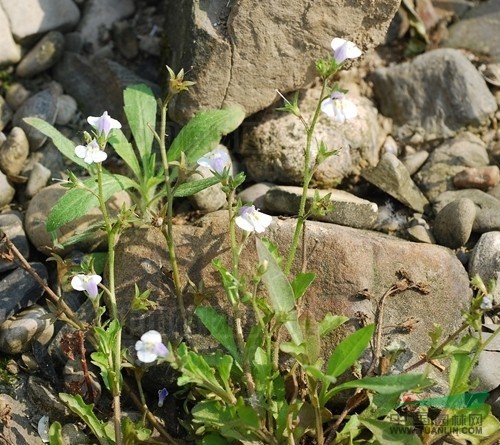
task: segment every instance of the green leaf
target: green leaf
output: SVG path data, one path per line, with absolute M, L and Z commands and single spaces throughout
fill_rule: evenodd
M 223 346 L 228 350 L 238 363 L 241 363 L 241 361 L 232 330 L 228 325 L 226 317 L 215 310 L 214 308 L 202 306 L 198 306 L 195 311 L 195 313 L 214 338 Z
M 182 129 L 172 143 L 167 153 L 169 162 L 179 160 L 182 152 L 184 152 L 188 162 L 193 163 L 206 153 L 215 148 L 220 141 L 221 137 L 235 130 L 242 122 L 245 117 L 245 111 L 239 106 L 233 106 L 220 110 L 215 110 L 203 111 L 195 115 Z
M 233 359 L 232 357 L 228 355 L 223 355 L 225 356 L 220 357 L 216 366 L 222 381 L 227 384 L 230 380 L 230 376 L 233 363 Z
M 52 209 L 48 216 L 47 223 L 47 232 L 53 232 L 63 225 L 87 214 L 91 209 L 99 207 L 99 203 L 97 198 L 94 194 L 98 194 L 98 184 L 94 178 L 89 179 L 82 182 L 87 189 L 75 188 L 68 191 L 63 195 Z M 106 201 L 113 195 L 119 191 L 127 189 L 135 186 L 135 182 L 126 176 L 109 174 L 103 174 L 103 190 L 104 200 Z
M 128 166 L 132 171 L 138 180 L 140 180 L 142 176 L 141 169 L 137 158 L 134 151 L 132 144 L 129 143 L 126 138 L 122 131 L 118 129 L 114 129 L 111 133 L 109 140 L 109 142 L 120 157 Z
M 151 152 L 154 135 L 152 130 L 155 129 L 156 120 L 157 102 L 150 88 L 142 84 L 128 86 L 124 92 L 124 108 L 131 131 L 142 161 L 149 156 Z
M 408 445 L 421 445 L 422 443 L 418 437 L 410 433 L 410 427 L 393 423 L 381 421 L 382 420 L 359 418 L 360 422 L 371 431 L 375 439 L 377 439 L 379 443 L 390 445 L 399 445 L 403 444 Z
M 183 183 L 176 187 L 174 191 L 174 197 L 186 197 L 191 196 L 203 190 L 220 182 L 220 179 L 216 177 L 207 178 L 190 182 Z
M 59 393 L 60 398 L 68 407 L 72 411 L 82 419 L 92 431 L 99 441 L 101 445 L 110 445 L 110 442 L 114 444 L 114 437 L 109 437 L 106 431 L 104 424 L 96 416 L 93 409 L 94 405 L 85 403 L 80 395 L 72 395 L 63 393 Z
M 79 158 L 75 155 L 75 144 L 63 135 L 54 127 L 40 118 L 32 117 L 28 117 L 23 119 L 24 121 L 38 130 L 45 135 L 51 138 L 54 144 L 59 151 L 70 160 L 86 170 L 88 171 L 89 165 L 84 162 L 83 159 Z
M 304 273 L 300 272 L 294 279 L 291 284 L 294 294 L 296 300 L 297 300 L 304 295 L 306 291 L 315 279 L 316 275 L 315 273 Z
M 472 368 L 470 365 L 472 358 L 467 354 L 452 354 L 449 372 L 449 395 L 456 395 L 464 392 L 469 389 L 469 379 Z
M 349 320 L 349 318 L 344 316 L 334 315 L 327 313 L 323 319 L 319 324 L 319 329 L 320 337 L 324 336 Z
M 227 445 L 227 440 L 220 435 L 213 432 L 203 436 L 201 443 L 203 445 Z
M 280 268 L 271 252 L 267 248 L 263 242 L 258 238 L 256 238 L 256 244 L 259 262 L 267 261 L 268 267 L 262 278 L 268 292 L 271 305 L 278 317 L 286 316 L 288 321 L 284 323 L 292 338 L 296 344 L 300 344 L 303 340 L 301 331 L 298 323 L 297 314 L 295 310 L 295 296 L 292 288 L 286 276 Z
M 354 363 L 368 346 L 374 331 L 375 326 L 372 324 L 359 329 L 344 340 L 337 346 L 327 362 L 327 374 L 334 377 L 338 377 Z
M 388 375 L 372 377 L 366 377 L 362 379 L 349 381 L 335 387 L 328 391 L 327 397 L 325 399 L 327 400 L 337 393 L 347 389 L 364 388 L 382 394 L 392 394 L 405 392 L 418 386 L 428 386 L 432 384 L 432 381 L 421 374 L 400 374 L 396 375 Z
M 49 444 L 52 445 L 64 445 L 64 443 L 62 435 L 62 427 L 60 423 L 56 421 L 56 422 L 52 423 L 49 430 Z

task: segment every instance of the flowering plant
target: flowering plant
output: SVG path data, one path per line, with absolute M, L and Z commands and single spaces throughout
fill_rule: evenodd
M 94 135 L 85 134 L 85 145 L 76 146 L 47 123 L 31 118 L 28 122 L 53 139 L 58 149 L 86 171 L 91 178 L 82 180 L 69 173 L 68 190 L 49 215 L 46 228 L 52 232 L 95 207 L 100 208 L 108 241 L 107 273 L 104 279 L 85 264 L 71 279 L 73 289 L 86 293 L 93 303 L 94 319 L 83 324 L 56 295 L 55 314 L 62 308 L 64 319 L 85 334 L 95 350 L 90 354 L 92 364 L 99 368 L 102 381 L 112 395 L 112 420 L 101 420 L 93 405 L 79 395 L 60 393 L 61 400 L 85 421 L 101 445 L 155 443 L 150 426 L 158 431 L 164 443 L 179 445 L 149 408 L 142 384 L 143 375 L 156 364 L 165 362 L 178 373 L 177 383 L 185 396 L 182 422 L 189 435 L 203 445 L 234 443 L 276 445 L 306 443 L 310 435 L 316 445 L 353 443 L 421 443 L 392 432 L 390 419 L 401 400 L 408 401 L 431 383 L 425 374 L 375 374 L 375 368 L 382 369 L 382 359 L 374 353 L 369 369 L 355 378 L 341 380 L 347 371 L 359 368 L 357 362 L 372 342 L 376 345 L 381 320 L 342 337 L 334 349 L 321 354 L 322 337 L 344 326 L 349 318 L 328 313 L 320 320 L 300 311 L 299 302 L 315 278 L 315 273 L 291 273 L 304 223 L 311 211 L 326 208 L 327 202 L 316 195 L 310 210 L 305 205 L 308 188 L 317 165 L 337 152 L 328 150 L 324 141 L 317 141 L 318 156 L 310 163 L 316 123 L 322 114 L 343 124 L 357 117 L 357 109 L 333 78 L 349 59 L 359 58 L 363 52 L 352 42 L 334 37 L 331 43 L 333 55 L 315 64 L 323 87 L 313 116 L 303 116 L 297 99 L 286 100 L 283 109 L 301 120 L 306 134 L 303 193 L 293 238 L 286 258 L 281 257 L 277 247 L 263 237 L 274 221 L 272 217 L 236 199 L 236 191 L 246 178 L 243 173 L 232 175 L 228 153 L 216 147 L 222 135 L 237 128 L 245 115 L 239 107 L 200 113 L 188 123 L 170 145 L 166 146 L 166 115 L 171 99 L 194 84 L 185 80 L 183 69 L 177 75 L 168 67 L 170 91 L 160 105 L 159 131 L 155 131 L 157 104 L 149 88 L 140 85 L 129 88 L 124 92 L 125 112 L 135 145 L 126 140 L 121 123 L 105 112 L 100 116 L 87 118 Z M 115 282 L 115 248 L 119 235 L 138 220 L 159 226 L 166 240 L 173 288 L 183 326 L 183 341 L 163 343 L 162 332 L 149 329 L 127 348 L 121 346 L 127 311 L 119 311 Z M 198 304 L 191 314 L 184 305 L 185 284 L 179 270 L 172 226 L 174 198 L 189 196 L 219 182 L 226 196 L 231 259 L 224 265 L 220 259 L 212 261 L 227 299 L 223 314 L 210 305 Z M 481 315 L 493 306 L 490 292 L 477 280 L 478 294 L 461 328 L 442 341 L 440 328 L 431 333 L 432 347 L 418 365 L 449 356 L 456 371 L 450 373 L 450 390 L 455 393 L 470 388 L 469 377 L 480 353 L 489 342 L 466 335 L 458 346 L 451 344 L 468 326 L 480 331 Z M 195 315 L 220 347 L 215 351 L 199 351 L 193 345 L 191 327 Z M 127 190 L 135 200 L 135 207 L 111 216 L 105 202 L 118 190 Z M 126 389 L 144 416 L 134 423 L 121 414 L 121 395 Z M 111 154 L 119 156 L 132 173 L 128 176 L 108 173 L 105 162 Z M 255 267 L 249 274 L 240 270 L 240 258 L 253 240 L 257 259 Z M 136 286 L 131 310 L 148 310 L 153 304 L 148 298 L 152 289 L 141 290 Z M 340 413 L 332 412 L 331 402 L 341 391 L 355 390 Z M 62 444 L 61 424 L 54 422 L 47 433 L 51 445 Z M 196 165 L 211 169 L 213 177 L 187 182 Z M 156 387 L 159 410 L 170 401 L 168 389 Z M 484 413 L 488 432 L 497 427 L 488 411 Z M 135 378 L 139 395 L 132 391 L 124 376 Z M 401 280 L 393 288 L 397 290 L 416 284 Z M 385 357 L 384 367 L 391 366 L 396 357 Z M 156 163 L 155 141 L 162 161 Z M 202 284 L 195 291 L 204 293 Z

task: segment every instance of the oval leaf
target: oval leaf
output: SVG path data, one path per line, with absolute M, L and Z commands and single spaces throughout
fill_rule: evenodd
M 214 149 L 220 141 L 221 137 L 235 130 L 242 122 L 245 117 L 245 111 L 239 106 L 233 106 L 220 110 L 215 110 L 203 111 L 195 115 L 182 129 L 172 143 L 168 151 L 168 158 L 169 162 L 179 160 L 182 152 L 184 152 L 188 162 L 193 163 L 206 153 Z
M 98 199 L 93 195 L 98 192 L 98 184 L 94 178 L 90 178 L 82 182 L 89 190 L 85 189 L 75 188 L 69 190 L 63 195 L 52 209 L 48 216 L 46 227 L 48 232 L 53 232 L 63 225 L 87 214 L 91 209 L 99 207 Z M 135 186 L 135 182 L 127 177 L 121 175 L 103 174 L 103 194 L 106 201 L 113 195 L 119 191 L 128 189 Z

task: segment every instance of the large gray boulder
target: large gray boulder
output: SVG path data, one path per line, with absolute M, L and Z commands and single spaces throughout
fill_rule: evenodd
M 359 325 L 360 321 L 372 322 L 378 300 L 398 279 L 398 273 L 405 273 L 416 283 L 420 283 L 430 291 L 425 295 L 414 289 L 387 298 L 384 307 L 383 345 L 397 340 L 406 346 L 405 361 L 413 362 L 430 346 L 429 331 L 438 323 L 451 333 L 462 324 L 461 310 L 468 308 L 471 295 L 467 273 L 452 251 L 443 247 L 409 242 L 373 232 L 318 222 L 306 222 L 307 270 L 316 271 L 317 277 L 301 304 L 301 309 L 320 321 L 328 311 L 350 317 L 349 329 Z M 121 315 L 129 314 L 125 328 L 136 340 L 146 331 L 154 329 L 163 334 L 165 339 L 175 343 L 182 338 L 182 323 L 177 306 L 167 258 L 165 240 L 159 229 L 153 228 L 130 229 L 122 236 L 116 249 L 116 281 Z M 211 263 L 217 257 L 227 266 L 231 263 L 231 254 L 228 244 L 227 211 L 221 211 L 207 215 L 198 226 L 180 225 L 173 228 L 182 279 L 186 282 L 188 276 L 197 286 L 202 279 L 205 286 L 203 292 L 188 292 L 185 297 L 189 315 L 200 301 L 221 311 L 231 313 L 229 303 L 220 284 L 220 280 Z M 292 219 L 275 219 L 264 235 L 278 245 L 281 252 L 288 252 L 296 220 Z M 129 312 L 136 284 L 141 291 L 151 290 L 151 297 L 158 305 L 155 309 L 142 312 Z M 250 277 L 258 262 L 253 241 L 249 241 L 240 258 L 240 271 Z M 192 315 L 193 340 L 202 350 L 213 347 L 210 337 L 196 317 Z M 323 346 L 326 354 L 331 350 L 338 337 L 330 337 Z M 415 321 L 414 329 L 409 332 L 402 325 L 413 317 Z M 302 264 L 300 250 L 295 264 L 298 270 Z M 156 392 L 163 382 L 154 379 Z M 159 379 L 166 379 L 165 370 L 157 375 Z M 371 294 L 374 298 L 361 298 L 359 294 Z
M 419 56 L 409 62 L 375 70 L 373 74 L 374 91 L 380 103 L 380 112 L 393 119 L 398 128 L 398 138 L 410 137 L 415 132 L 420 133 L 427 140 L 450 137 L 468 125 L 478 127 L 486 122 L 490 114 L 496 111 L 497 105 L 495 98 L 489 90 L 484 79 L 471 62 L 460 51 L 453 49 L 437 49 Z
M 261 2 L 253 0 L 188 0 L 181 2 L 177 0 L 166 0 L 167 17 L 165 31 L 168 49 L 167 62 L 175 70 L 192 68 L 188 79 L 198 82 L 189 92 L 177 96 L 170 110 L 173 118 L 180 122 L 184 122 L 201 108 L 216 108 L 235 102 L 241 104 L 249 115 L 265 108 L 276 100 L 276 88 L 284 93 L 298 89 L 315 78 L 314 60 L 327 57 L 331 52 L 330 43 L 333 37 L 342 37 L 354 41 L 365 50 L 383 42 L 388 27 L 399 6 L 399 0 L 363 0 L 352 7 L 343 0 L 318 0 L 311 2 L 278 0 L 270 2 Z

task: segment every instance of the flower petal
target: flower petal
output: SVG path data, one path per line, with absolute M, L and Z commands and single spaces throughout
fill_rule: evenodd
M 80 145 L 75 148 L 75 155 L 80 158 L 83 159 L 86 157 L 87 153 L 87 147 L 85 146 Z
M 85 290 L 84 286 L 84 282 L 83 280 L 85 276 L 86 275 L 80 274 L 75 276 L 74 276 L 71 281 L 71 285 L 73 288 L 74 289 L 78 291 L 83 291 Z

